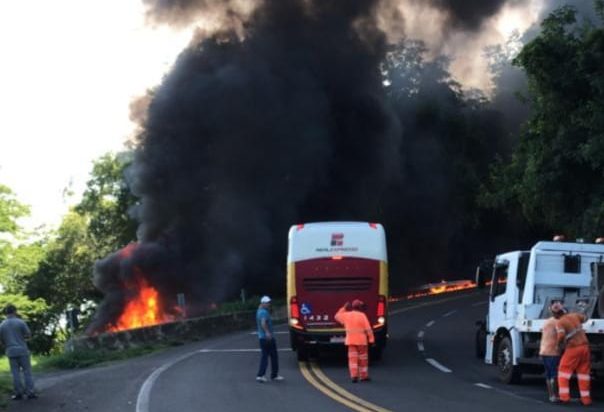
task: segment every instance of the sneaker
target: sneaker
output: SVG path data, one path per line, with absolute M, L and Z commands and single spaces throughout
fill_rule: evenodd
M 358 382 L 358 378 L 354 377 L 355 378 L 351 378 L 351 382 L 353 383 L 357 383 Z
M 367 382 L 371 381 L 370 377 L 365 377 L 367 378 L 362 378 L 361 381 L 366 382 Z
M 30 399 L 37 399 L 38 397 L 35 393 L 31 393 L 27 395 L 27 398 Z
M 264 376 L 257 376 L 256 379 L 257 382 L 262 383 L 266 383 L 268 381 L 266 377 Z
M 278 375 L 270 379 L 273 381 L 283 381 L 285 377 Z
M 22 400 L 23 398 L 24 397 L 20 394 L 15 394 L 11 396 L 11 399 L 14 400 Z

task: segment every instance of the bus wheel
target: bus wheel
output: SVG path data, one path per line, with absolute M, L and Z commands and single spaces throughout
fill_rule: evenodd
M 511 340 L 508 336 L 504 336 L 497 347 L 497 363 L 499 370 L 499 375 L 500 379 L 503 383 L 510 384 L 519 383 L 521 378 L 521 373 L 519 365 L 513 365 L 513 349 Z
M 370 348 L 370 356 L 371 360 L 375 361 L 379 361 L 382 359 L 383 349 L 381 346 L 378 346 Z

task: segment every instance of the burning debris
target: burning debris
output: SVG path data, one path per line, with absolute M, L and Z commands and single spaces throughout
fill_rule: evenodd
M 131 243 L 119 251 L 97 262 L 95 269 L 95 284 L 106 296 L 97 313 L 93 322 L 88 329 L 89 333 L 97 333 L 105 331 L 115 332 L 123 330 L 155 325 L 173 321 L 182 317 L 182 308 L 175 303 L 174 299 L 161 295 L 156 287 L 152 285 L 153 271 L 157 270 L 157 266 L 149 265 L 149 262 L 137 255 L 141 253 L 139 245 L 135 243 Z

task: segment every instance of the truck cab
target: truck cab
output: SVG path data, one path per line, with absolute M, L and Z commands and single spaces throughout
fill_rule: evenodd
M 604 245 L 583 243 L 542 241 L 534 245 L 530 251 L 516 251 L 499 254 L 494 258 L 491 268 L 488 312 L 485 319 L 477 323 L 476 352 L 486 363 L 498 366 L 501 380 L 506 383 L 519 382 L 523 373 L 539 373 L 542 367 L 538 352 L 542 327 L 546 319 L 550 317 L 548 309 L 553 300 L 562 300 L 568 311 L 582 311 L 589 319 L 582 325 L 588 336 L 592 353 L 592 369 L 596 372 L 604 371 Z M 477 269 L 477 284 L 486 284 L 486 272 L 484 267 Z

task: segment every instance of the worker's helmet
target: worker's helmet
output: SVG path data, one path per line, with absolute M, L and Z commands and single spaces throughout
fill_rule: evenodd
M 557 315 L 561 315 L 565 313 L 566 311 L 562 302 L 558 300 L 556 300 L 551 303 L 550 308 L 551 313 L 556 316 Z
M 558 234 L 553 237 L 553 241 L 558 242 L 564 242 L 566 240 L 565 236 L 561 234 Z
M 362 310 L 364 306 L 364 302 L 358 299 L 354 299 L 356 300 L 353 300 L 351 305 L 353 309 L 358 310 Z

